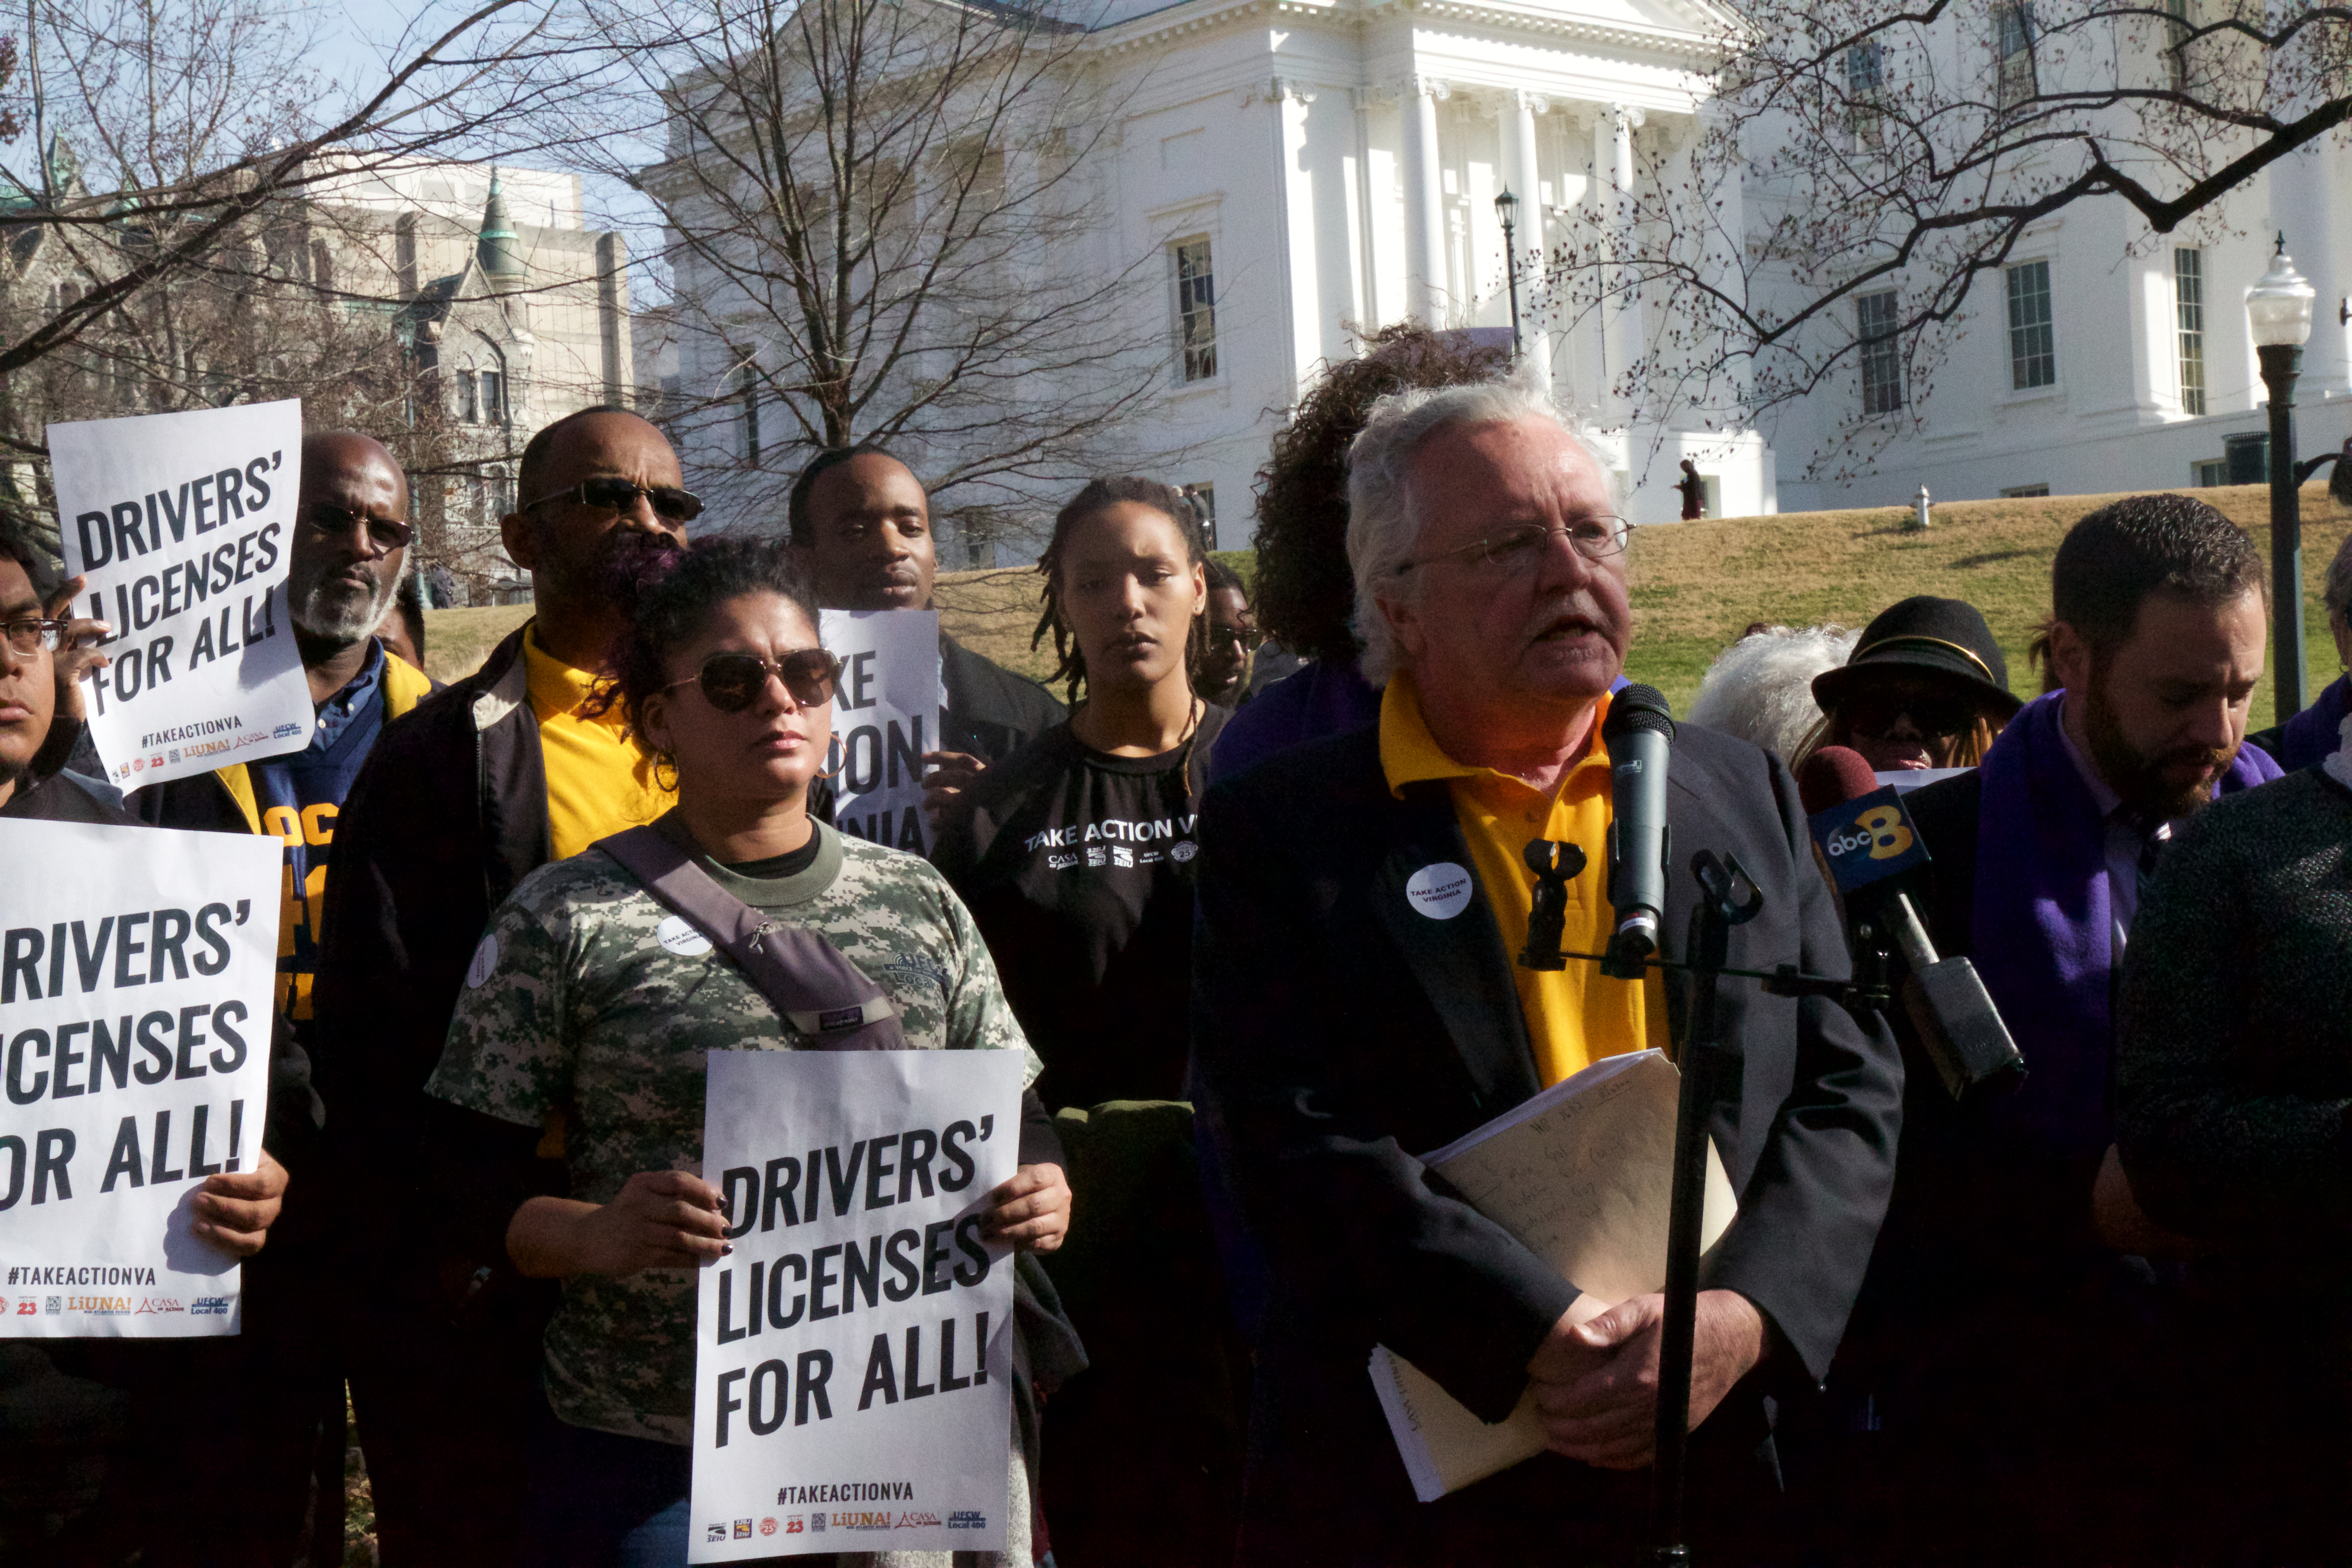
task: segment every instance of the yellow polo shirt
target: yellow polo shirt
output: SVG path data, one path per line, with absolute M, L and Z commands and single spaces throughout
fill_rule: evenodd
M 524 644 L 529 697 L 539 727 L 546 777 L 553 858 L 560 860 L 576 855 L 605 837 L 656 820 L 676 804 L 676 791 L 656 788 L 651 762 L 629 738 L 620 707 L 594 718 L 579 711 L 595 684 L 595 675 L 572 667 L 541 650 L 533 628 L 526 630 Z
M 1441 749 L 1427 728 L 1411 676 L 1400 672 L 1385 688 L 1380 722 L 1381 754 L 1387 783 L 1400 797 L 1408 784 L 1445 779 L 1484 894 L 1513 962 L 1513 971 L 1540 1082 L 1548 1088 L 1602 1058 L 1651 1047 L 1668 1048 L 1662 976 L 1654 969 L 1638 984 L 1604 976 L 1597 963 L 1570 959 L 1561 971 L 1533 971 L 1515 962 L 1526 941 L 1535 881 L 1522 855 L 1528 841 L 1542 838 L 1578 845 L 1587 854 L 1587 869 L 1568 883 L 1563 950 L 1601 953 L 1612 932 L 1613 912 L 1607 896 L 1607 832 L 1612 810 L 1611 763 L 1600 733 L 1609 699 L 1595 712 L 1591 747 L 1549 795 L 1514 775 L 1457 763 Z

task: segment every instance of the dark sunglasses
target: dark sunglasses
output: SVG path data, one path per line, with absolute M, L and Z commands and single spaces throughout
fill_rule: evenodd
M 806 709 L 831 702 L 842 664 L 836 657 L 819 647 L 793 651 L 773 661 L 744 652 L 721 652 L 708 657 L 694 679 L 673 683 L 667 689 L 698 684 L 705 699 L 719 712 L 733 713 L 746 710 L 765 692 L 771 676 L 781 679 L 795 703 Z
M 324 538 L 339 537 L 362 526 L 372 542 L 382 550 L 388 551 L 404 547 L 415 537 L 415 524 L 404 520 L 376 518 L 349 508 L 323 502 L 313 503 L 301 521 L 310 532 Z
M 644 487 L 622 478 L 608 476 L 586 479 L 573 487 L 530 500 L 521 510 L 527 511 L 553 501 L 569 500 L 589 507 L 621 511 L 632 510 L 641 496 L 649 500 L 655 513 L 671 521 L 687 522 L 698 518 L 704 507 L 698 498 L 681 489 L 665 486 Z
M 1971 731 L 1979 721 L 1976 705 L 1960 697 L 1908 693 L 1856 696 L 1844 705 L 1844 716 L 1849 732 L 1880 738 L 1891 732 L 1901 719 L 1907 716 L 1924 739 L 1948 740 Z

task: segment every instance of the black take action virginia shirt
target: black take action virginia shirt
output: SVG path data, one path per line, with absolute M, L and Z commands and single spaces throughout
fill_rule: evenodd
M 1049 1107 L 1090 1106 L 1113 1099 L 1181 1099 L 1188 1048 L 1188 1004 L 1198 800 L 1211 748 L 1229 713 L 1210 704 L 1185 745 L 1156 756 L 1130 759 L 1091 751 L 1076 739 L 1067 721 L 1049 730 L 982 776 L 968 823 L 942 830 L 933 858 L 972 911 L 999 970 L 1005 995 L 1046 1068 L 1036 1088 Z

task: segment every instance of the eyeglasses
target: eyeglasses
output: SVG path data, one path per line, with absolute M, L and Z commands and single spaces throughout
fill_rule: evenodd
M 0 634 L 4 634 L 8 647 L 16 654 L 28 656 L 44 651 L 55 651 L 61 644 L 68 626 L 68 621 L 39 618 L 23 618 L 0 623 Z
M 1235 625 L 1223 624 L 1212 621 L 1207 625 L 1204 640 L 1206 646 L 1213 648 L 1237 647 L 1246 649 L 1253 633 L 1252 629 Z
M 1395 572 L 1399 575 L 1442 560 L 1462 558 L 1475 565 L 1495 568 L 1516 576 L 1530 569 L 1552 538 L 1564 534 L 1578 554 L 1596 563 L 1621 552 L 1626 546 L 1630 527 L 1622 518 L 1604 514 L 1582 519 L 1561 527 L 1530 524 L 1515 526 L 1462 546 L 1402 563 Z
M 1973 702 L 1956 695 L 1896 691 L 1857 695 L 1841 706 L 1848 732 L 1873 738 L 1886 738 L 1906 717 L 1924 739 L 1948 740 L 1973 730 L 1980 717 Z
M 697 678 L 671 684 L 666 690 L 698 683 L 706 700 L 719 712 L 735 713 L 746 710 L 764 693 L 771 677 L 780 678 L 796 704 L 808 709 L 830 702 L 842 665 L 839 658 L 819 647 L 793 651 L 773 661 L 751 654 L 738 652 L 715 653 L 705 659 Z
M 588 507 L 622 511 L 632 510 L 641 497 L 649 500 L 656 514 L 677 522 L 691 521 L 700 514 L 704 505 L 698 497 L 679 488 L 664 486 L 645 487 L 622 478 L 608 476 L 584 479 L 579 485 L 530 500 L 521 510 L 527 511 L 556 500 L 571 500 Z
M 301 521 L 309 531 L 325 539 L 345 535 L 356 527 L 363 527 L 371 541 L 380 549 L 387 552 L 406 546 L 415 535 L 415 524 L 404 520 L 377 518 L 350 508 L 324 502 L 314 502 Z

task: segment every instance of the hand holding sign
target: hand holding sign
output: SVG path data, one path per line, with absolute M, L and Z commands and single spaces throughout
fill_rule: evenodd
M 192 1203 L 194 1234 L 241 1259 L 258 1253 L 266 1244 L 268 1229 L 277 1222 L 289 1175 L 277 1159 L 264 1149 L 253 1172 L 211 1175 Z
M 58 718 L 76 723 L 87 721 L 87 706 L 81 683 L 86 673 L 105 669 L 111 662 L 100 646 L 113 635 L 110 622 L 90 617 L 76 617 L 73 613 L 77 598 L 87 586 L 87 577 L 77 575 L 64 583 L 44 609 L 46 617 L 67 623 L 56 656 L 58 671 L 65 690 L 65 706 Z
M 562 1278 L 587 1273 L 622 1278 L 653 1268 L 691 1268 L 730 1252 L 719 1189 L 688 1172 L 658 1171 L 634 1173 L 610 1203 L 600 1205 L 546 1195 L 532 1197 L 518 1210 L 508 1230 L 508 1249 L 527 1278 Z
M 1073 1196 L 1062 1167 L 1055 1163 L 1020 1166 L 1013 1178 L 989 1194 L 992 1205 L 982 1226 L 983 1236 L 1020 1249 L 1045 1253 L 1058 1250 L 1068 1230 Z

